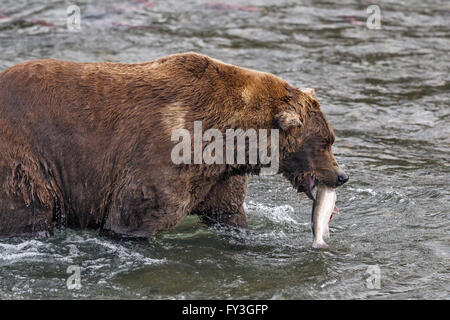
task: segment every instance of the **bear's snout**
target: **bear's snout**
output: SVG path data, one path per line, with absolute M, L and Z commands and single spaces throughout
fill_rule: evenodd
M 339 169 L 339 174 L 338 172 L 336 184 L 337 187 L 342 185 L 348 181 L 349 180 L 349 176 L 341 169 Z
M 338 174 L 337 181 L 336 185 L 339 186 L 343 185 L 343 184 L 349 180 L 349 178 L 347 174 L 345 173 L 343 173 L 339 175 Z

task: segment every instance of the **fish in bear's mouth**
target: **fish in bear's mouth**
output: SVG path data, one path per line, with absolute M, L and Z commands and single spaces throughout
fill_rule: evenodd
M 314 203 L 317 199 L 317 193 L 319 182 L 319 181 L 313 173 L 312 174 L 308 173 L 306 176 L 306 184 L 305 193 Z M 333 213 L 339 213 L 339 210 L 335 204 L 334 206 Z M 333 214 L 331 214 L 330 219 L 330 221 L 333 216 Z
M 307 174 L 306 177 L 306 189 L 305 193 L 312 201 L 316 200 L 318 182 L 314 174 Z

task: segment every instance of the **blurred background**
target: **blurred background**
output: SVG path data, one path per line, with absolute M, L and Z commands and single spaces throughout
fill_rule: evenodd
M 251 177 L 246 205 L 250 229 L 239 232 L 206 227 L 195 217 L 189 217 L 179 226 L 148 242 L 120 242 L 98 237 L 95 231 L 62 230 L 50 239 L 16 239 L 0 241 L 0 298 L 25 299 L 29 298 L 216 299 L 424 299 L 448 299 L 450 284 L 450 187 L 450 116 L 449 99 L 450 4 L 446 1 L 431 0 L 389 1 L 306 1 L 280 0 L 256 1 L 148 0 L 77 1 L 1 0 L 0 5 L 0 70 L 30 59 L 50 58 L 79 61 L 141 62 L 184 51 L 196 51 L 233 64 L 276 74 L 295 86 L 315 88 L 321 105 L 336 132 L 335 155 L 350 177 L 350 181 L 338 190 L 338 206 L 341 212 L 330 223 L 330 250 L 313 251 L 310 224 L 311 202 L 278 176 Z M 69 289 L 67 267 L 80 266 L 81 289 Z

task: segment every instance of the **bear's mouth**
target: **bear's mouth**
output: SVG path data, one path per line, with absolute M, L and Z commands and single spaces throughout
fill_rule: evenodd
M 312 201 L 316 200 L 317 190 L 317 186 L 318 182 L 315 175 L 313 174 L 307 174 L 306 179 L 306 189 L 305 193 Z

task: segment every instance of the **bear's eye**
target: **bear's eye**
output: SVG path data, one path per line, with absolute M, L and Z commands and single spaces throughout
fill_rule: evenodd
M 316 144 L 312 149 L 312 150 L 314 154 L 318 154 L 324 152 L 326 149 L 326 145 L 324 144 Z
M 322 150 L 326 150 L 330 144 L 328 140 L 324 139 L 323 140 L 322 139 L 318 145 L 319 149 Z

